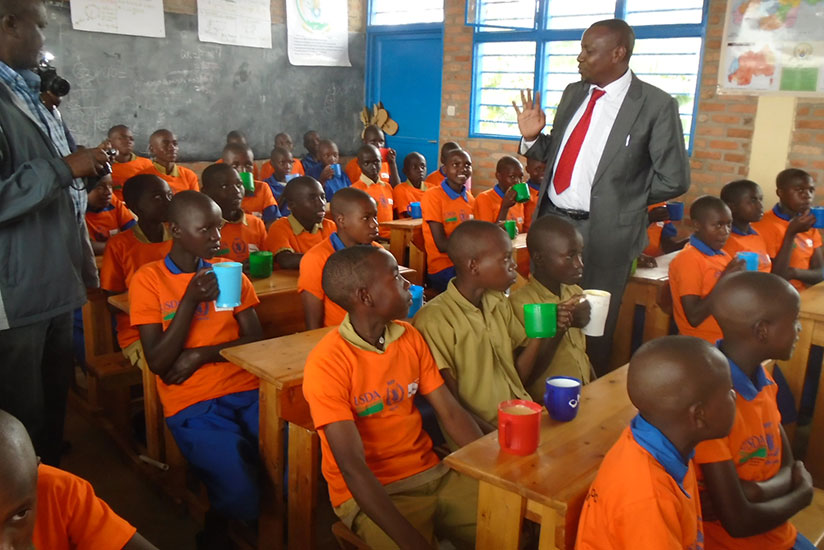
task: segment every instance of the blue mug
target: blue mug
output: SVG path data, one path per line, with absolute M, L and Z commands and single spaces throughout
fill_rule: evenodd
M 423 287 L 418 285 L 411 285 L 409 289 L 412 296 L 412 303 L 410 307 L 409 306 L 408 318 L 411 318 L 419 311 L 423 304 Z
M 813 225 L 814 228 L 824 228 L 824 207 L 811 207 L 810 211 L 815 217 L 815 221 Z
M 407 212 L 411 218 L 415 218 L 418 219 L 422 218 L 422 210 L 420 202 L 410 202 L 407 208 Z
M 331 165 L 334 175 L 335 178 L 340 178 L 342 174 L 341 165 L 337 163 Z
M 743 259 L 745 262 L 747 272 L 748 271 L 758 271 L 759 267 L 759 254 L 755 252 L 749 252 L 743 251 L 737 253 L 737 257 Z
M 684 213 L 684 203 L 679 201 L 675 201 L 666 203 L 666 207 L 671 221 L 678 221 L 683 219 Z
M 576 378 L 563 376 L 556 376 L 545 379 L 545 387 L 544 402 L 550 416 L 553 420 L 565 422 L 573 420 L 577 414 L 579 406 L 582 381 Z
M 285 175 L 285 182 L 289 183 L 288 182 L 297 177 L 299 177 L 299 174 L 290 173 Z

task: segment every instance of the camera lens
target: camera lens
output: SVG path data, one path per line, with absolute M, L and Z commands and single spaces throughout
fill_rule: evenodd
M 49 91 L 50 91 L 57 96 L 60 97 L 66 96 L 70 91 L 71 87 L 69 82 L 65 79 L 59 76 L 55 76 L 52 80 L 49 86 Z

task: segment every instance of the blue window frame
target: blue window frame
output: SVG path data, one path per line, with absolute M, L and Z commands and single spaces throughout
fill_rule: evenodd
M 542 91 L 542 102 L 547 115 L 549 129 L 562 93 L 566 85 L 581 79 L 576 68 L 582 33 L 595 21 L 616 17 L 625 20 L 635 29 L 636 42 L 629 66 L 640 78 L 670 93 L 678 101 L 687 149 L 691 150 L 707 16 L 708 0 L 606 0 L 467 0 L 467 23 L 475 28 L 474 43 L 470 136 L 517 140 L 520 136 L 511 101 L 520 102 L 520 89 L 530 88 Z

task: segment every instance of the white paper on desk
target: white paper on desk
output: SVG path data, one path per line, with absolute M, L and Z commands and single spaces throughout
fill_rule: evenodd
M 271 9 L 270 0 L 197 0 L 198 16 L 198 37 L 200 41 L 231 45 L 262 48 L 272 48 Z
M 287 49 L 289 61 L 292 65 L 311 66 L 350 66 L 348 47 L 348 2 L 341 0 L 286 0 L 287 28 Z
M 165 37 L 165 26 L 162 0 L 118 0 L 114 2 L 110 0 L 72 0 L 70 4 L 72 27 L 76 30 L 149 37 Z

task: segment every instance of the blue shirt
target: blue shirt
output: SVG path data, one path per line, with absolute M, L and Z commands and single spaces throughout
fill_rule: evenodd
M 305 175 L 309 176 L 317 180 L 321 179 L 320 178 L 320 174 L 325 166 L 325 164 L 313 158 L 311 154 L 308 154 L 301 159 L 302 165 L 304 169 Z
M 273 175 L 263 181 L 270 187 L 270 189 L 275 199 L 278 203 L 278 209 L 281 216 L 288 216 L 290 213 L 288 206 L 285 201 L 281 198 L 283 195 L 286 187 L 285 183 L 277 181 Z
M 346 174 L 342 173 L 340 177 L 332 177 L 323 184 L 327 202 L 331 201 L 335 193 L 341 189 L 351 186 L 351 182 Z
M 633 437 L 637 443 L 654 457 L 677 483 L 679 487 L 687 497 L 691 498 L 682 484 L 689 468 L 689 461 L 694 455 L 694 449 L 686 460 L 685 460 L 672 442 L 657 428 L 644 419 L 639 413 L 632 421 L 630 427 Z
M 731 376 L 733 387 L 737 394 L 747 401 L 752 401 L 766 386 L 774 384 L 767 377 L 763 367 L 760 363 L 754 373 L 753 378 L 751 378 L 729 357 L 725 355 L 730 367 Z M 716 345 L 720 350 L 723 340 L 719 340 Z
M 178 275 L 184 273 L 174 262 L 168 254 L 164 257 L 164 263 L 167 269 L 173 274 Z M 206 261 L 202 258 L 198 258 L 198 262 L 195 271 L 195 273 L 199 271 L 204 268 L 211 267 L 212 264 Z

